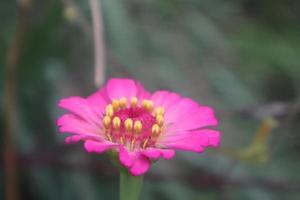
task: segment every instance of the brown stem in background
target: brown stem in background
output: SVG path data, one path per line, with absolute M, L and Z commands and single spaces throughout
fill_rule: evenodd
M 95 77 L 94 82 L 95 80 L 95 84 L 98 88 L 104 81 L 105 75 L 105 47 L 103 33 L 103 22 L 101 13 L 101 9 L 100 5 L 99 0 L 89 0 L 90 7 L 92 16 L 93 27 L 94 45 L 94 56 L 95 64 L 94 62 L 95 68 Z
M 20 56 L 22 47 L 23 39 L 26 27 L 27 15 L 30 3 L 30 0 L 20 0 L 18 6 L 17 21 L 16 28 L 16 32 L 11 44 L 8 50 L 7 55 L 7 60 L 5 70 L 4 95 L 4 133 L 3 137 L 4 141 L 4 155 L 5 185 L 5 198 L 8 200 L 17 200 L 20 198 L 19 191 L 18 176 L 17 151 L 15 145 L 15 141 L 16 113 L 16 85 L 18 66 L 20 60 Z

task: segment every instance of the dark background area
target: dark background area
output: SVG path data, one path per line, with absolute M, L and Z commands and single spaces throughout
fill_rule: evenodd
M 203 104 L 214 107 L 220 123 L 219 129 L 223 132 L 221 148 L 208 150 L 201 154 L 186 152 L 178 152 L 174 160 L 156 162 L 146 176 L 141 199 L 146 200 L 163 200 L 258 199 L 267 200 L 271 199 L 290 200 L 300 199 L 300 116 L 300 2 L 296 0 L 227 0 L 101 0 L 107 58 L 106 67 L 106 80 L 112 77 L 129 77 L 139 80 L 150 90 L 168 89 L 192 98 Z M 23 199 L 54 199 L 73 200 L 118 199 L 118 173 L 105 155 L 87 154 L 80 144 L 64 145 L 64 135 L 59 134 L 55 123 L 57 118 L 63 113 L 57 106 L 58 99 L 69 96 L 87 96 L 97 89 L 94 85 L 94 47 L 90 11 L 88 1 L 72 0 L 31 0 L 24 14 L 16 1 L 2 0 L 0 4 L 0 71 L 2 79 L 0 90 L 1 100 L 1 144 L 4 155 L 8 144 L 14 144 L 19 191 L 14 191 Z M 5 187 L 5 162 L 1 158 L 0 167 L 0 199 L 4 199 Z M 13 114 L 13 142 L 6 142 L 8 113 Z M 15 49 L 20 50 L 19 57 L 13 57 L 11 61 L 8 57 Z M 5 99 L 10 90 L 16 91 L 11 100 L 6 103 Z M 7 71 L 8 66 L 15 66 L 12 71 Z M 13 105 L 12 109 L 7 107 Z

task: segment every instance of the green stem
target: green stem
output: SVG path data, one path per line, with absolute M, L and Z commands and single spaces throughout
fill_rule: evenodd
M 120 171 L 120 200 L 138 200 L 143 181 L 143 176 L 133 176 L 129 174 L 130 173 L 124 171 Z

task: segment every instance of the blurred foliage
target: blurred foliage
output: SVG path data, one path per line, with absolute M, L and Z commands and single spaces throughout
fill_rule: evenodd
M 294 117 L 291 113 L 293 105 L 299 102 L 300 89 L 300 2 L 296 0 L 239 0 L 233 1 L 211 0 L 207 1 L 199 0 L 101 0 L 108 57 L 107 68 L 107 78 L 115 76 L 126 77 L 130 76 L 140 80 L 151 90 L 162 89 L 170 89 L 195 99 L 203 104 L 215 107 L 223 135 L 221 149 L 216 151 L 208 151 L 200 155 L 196 154 L 179 152 L 174 160 L 157 162 L 146 177 L 146 181 L 141 198 L 146 200 L 157 199 L 166 200 L 193 199 L 300 199 L 300 159 L 299 112 Z M 56 119 L 62 112 L 56 106 L 58 99 L 72 95 L 87 95 L 94 91 L 93 80 L 93 45 L 91 33 L 84 31 L 74 18 L 80 16 L 76 12 L 80 11 L 86 27 L 90 27 L 90 14 L 88 2 L 76 0 L 72 1 L 50 0 L 46 1 L 32 1 L 22 55 L 18 71 L 18 92 L 17 96 L 18 118 L 16 138 L 20 160 L 21 189 L 22 199 L 88 199 L 117 199 L 117 173 L 104 155 L 89 155 L 82 151 L 81 144 L 68 146 L 63 145 L 63 136 L 58 134 L 55 124 Z M 0 1 L 0 73 L 3 78 L 7 52 L 15 32 L 17 1 Z M 258 128 L 269 117 L 275 117 L 279 126 L 268 132 L 269 136 L 253 143 Z M 274 102 L 278 102 L 288 106 L 275 116 L 256 117 L 261 108 Z M 267 151 L 268 159 L 263 162 L 247 162 L 246 160 L 259 160 Z M 70 9 L 66 2 L 75 2 L 79 10 Z M 224 148 L 234 149 L 234 155 L 222 152 Z M 4 183 L 0 180 L 0 191 L 2 200 Z M 0 93 L 2 97 L 3 86 L 1 82 Z

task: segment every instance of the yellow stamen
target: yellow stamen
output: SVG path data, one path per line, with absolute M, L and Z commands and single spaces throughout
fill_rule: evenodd
M 161 115 L 156 115 L 156 121 L 159 126 L 162 126 L 164 122 L 164 117 Z
M 148 142 L 148 139 L 146 139 L 143 144 L 142 148 L 145 149 Z
M 139 100 L 135 97 L 132 97 L 130 101 L 131 107 L 133 108 L 137 107 L 138 101 Z
M 130 148 L 133 149 L 135 144 L 135 140 L 134 138 L 131 142 Z
M 110 117 L 112 117 L 114 113 L 113 108 L 114 107 L 110 104 L 106 106 L 106 115 Z
M 114 111 L 117 111 L 119 108 L 119 101 L 115 99 L 112 101 L 112 106 Z
M 153 136 L 158 136 L 160 132 L 160 128 L 158 124 L 154 124 L 152 127 L 151 131 Z
M 127 103 L 127 98 L 126 97 L 122 97 L 119 101 L 120 107 L 124 109 L 125 107 L 126 109 Z
M 112 142 L 112 138 L 110 134 L 108 134 L 106 135 L 110 142 Z
M 123 144 L 124 144 L 124 138 L 122 137 L 120 137 L 120 143 Z
M 135 121 L 134 124 L 134 131 L 137 135 L 138 134 L 142 131 L 142 125 L 141 121 Z
M 145 98 L 142 102 L 142 107 L 148 111 L 151 112 L 153 109 L 154 105 L 152 101 L 150 100 L 146 100 Z
M 103 121 L 103 124 L 105 128 L 109 128 L 111 123 L 111 118 L 109 116 L 105 116 L 102 121 Z
M 146 107 L 148 100 L 144 99 L 143 99 L 141 103 L 142 107 L 146 108 Z
M 155 109 L 155 115 L 164 115 L 164 113 L 165 111 L 163 107 L 159 107 Z
M 124 124 L 126 132 L 131 132 L 133 127 L 133 120 L 129 118 L 125 120 Z
M 154 107 L 154 105 L 153 101 L 149 100 L 148 105 L 147 103 L 147 108 L 146 108 L 149 112 L 153 112 L 152 111 Z
M 112 123 L 112 125 L 115 130 L 119 130 L 121 125 L 121 121 L 119 117 L 114 117 Z

